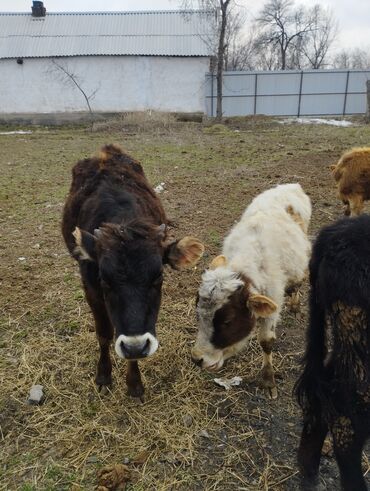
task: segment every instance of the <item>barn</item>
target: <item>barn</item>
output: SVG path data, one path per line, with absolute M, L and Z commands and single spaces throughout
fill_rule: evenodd
M 49 13 L 42 2 L 34 2 L 31 11 L 27 13 L 0 13 L 0 118 L 33 114 L 58 115 L 87 113 L 90 105 L 93 113 L 111 113 L 148 110 L 192 112 L 205 110 L 205 74 L 209 71 L 210 53 L 208 32 L 212 13 L 203 11 L 165 11 Z

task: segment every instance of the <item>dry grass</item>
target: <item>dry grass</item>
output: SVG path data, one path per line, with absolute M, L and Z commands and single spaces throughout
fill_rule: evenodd
M 50 490 L 93 490 L 97 483 L 96 473 L 102 466 L 128 462 L 134 478 L 127 488 L 137 491 L 200 490 L 294 490 L 296 485 L 295 453 L 300 431 L 300 414 L 291 398 L 291 389 L 298 373 L 298 361 L 304 347 L 305 308 L 298 319 L 286 310 L 282 318 L 274 364 L 279 373 L 279 399 L 273 402 L 265 399 L 256 382 L 261 361 L 259 346 L 253 340 L 246 352 L 230 361 L 222 372 L 222 376 L 241 375 L 243 384 L 227 392 L 213 383 L 212 376 L 191 365 L 189 353 L 195 335 L 194 300 L 201 273 L 211 255 L 216 254 L 223 236 L 248 202 L 257 192 L 279 182 L 300 181 L 311 195 L 314 205 L 312 235 L 323 224 L 335 219 L 341 212 L 326 166 L 348 146 L 370 144 L 367 127 L 347 128 L 281 126 L 265 118 L 243 123 L 239 132 L 203 133 L 200 125 L 169 125 L 158 123 L 161 131 L 141 125 L 136 114 L 130 122 L 141 130 L 123 135 L 121 126 L 101 128 L 94 133 L 78 129 L 38 130 L 33 135 L 2 136 L 1 181 L 2 296 L 1 315 L 1 412 L 0 489 L 28 491 Z M 176 224 L 173 233 L 179 237 L 187 232 L 197 235 L 207 244 L 207 255 L 198 268 L 187 272 L 166 271 L 158 330 L 161 348 L 154 357 L 141 363 L 146 392 L 145 404 L 141 405 L 125 396 L 124 363 L 114 358 L 114 389 L 104 398 L 97 391 L 93 382 L 98 352 L 91 316 L 84 300 L 76 265 L 66 253 L 59 229 L 61 209 L 70 181 L 70 167 L 76 160 L 92 153 L 106 141 L 122 142 L 125 147 L 142 161 L 152 183 L 165 182 L 164 205 Z M 322 469 L 323 481 L 329 489 L 337 489 L 337 471 L 332 457 L 324 457 Z M 46 398 L 42 406 L 27 406 L 26 401 L 31 384 L 43 384 Z M 140 455 L 146 455 L 141 464 L 135 463 Z M 363 462 L 369 472 L 369 461 Z
M 166 131 L 179 126 L 176 120 L 176 116 L 174 113 L 170 113 L 147 110 L 149 111 L 125 112 L 116 117 L 103 122 L 95 122 L 93 125 L 93 131 L 97 132 L 108 131 L 130 133 L 151 133 L 165 130 Z

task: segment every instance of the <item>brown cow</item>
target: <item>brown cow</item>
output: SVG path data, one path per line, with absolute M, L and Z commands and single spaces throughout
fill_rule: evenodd
M 141 165 L 114 144 L 103 147 L 99 156 L 80 161 L 74 166 L 72 184 L 65 206 L 62 227 L 63 236 L 71 255 L 78 261 L 86 298 L 94 315 L 97 338 L 100 346 L 100 357 L 97 368 L 96 383 L 101 388 L 111 385 L 111 364 L 109 347 L 115 333 L 115 350 L 119 357 L 129 360 L 126 378 L 129 395 L 141 398 L 144 392 L 137 360 L 153 354 L 158 348 L 155 326 L 160 306 L 164 264 L 169 264 L 172 268 L 181 269 L 194 265 L 204 253 L 204 247 L 197 239 L 190 237 L 171 242 L 167 240 L 167 219 L 159 198 L 154 192 L 146 179 Z
M 337 183 L 338 191 L 338 196 L 345 205 L 344 215 L 359 215 L 363 210 L 364 201 L 370 199 L 370 147 L 355 148 L 343 154 L 338 163 L 330 166 L 331 171 L 334 178 Z

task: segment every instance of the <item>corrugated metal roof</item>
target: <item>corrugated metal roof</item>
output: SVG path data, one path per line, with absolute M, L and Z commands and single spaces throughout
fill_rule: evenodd
M 0 58 L 15 58 L 95 55 L 145 55 L 168 56 L 210 56 L 209 43 L 204 40 L 209 39 L 210 18 L 215 13 L 207 11 L 177 11 L 98 12 L 70 13 L 47 13 L 44 18 L 32 17 L 31 13 L 0 13 Z

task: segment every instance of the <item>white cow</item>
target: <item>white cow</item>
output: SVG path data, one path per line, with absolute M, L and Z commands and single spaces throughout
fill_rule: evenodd
M 311 206 L 309 197 L 305 194 L 299 184 L 285 184 L 277 186 L 258 195 L 247 208 L 239 221 L 232 229 L 224 241 L 222 254 L 213 260 L 209 269 L 203 274 L 197 302 L 197 312 L 199 329 L 195 346 L 192 351 L 192 358 L 199 365 L 206 369 L 215 371 L 221 368 L 225 360 L 241 350 L 253 333 L 258 317 L 260 320 L 257 334 L 263 353 L 262 384 L 270 396 L 276 399 L 277 393 L 272 365 L 272 349 L 276 336 L 275 330 L 284 302 L 284 291 L 300 284 L 306 275 L 311 248 L 307 235 L 307 231 L 311 215 Z

